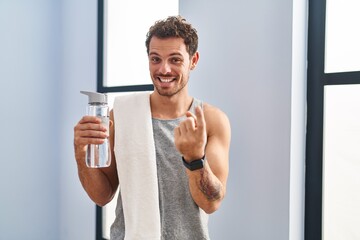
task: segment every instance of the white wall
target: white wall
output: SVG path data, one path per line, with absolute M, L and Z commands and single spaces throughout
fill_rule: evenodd
M 2 1 L 0 3 L 0 68 L 1 90 L 0 99 L 2 107 L 0 120 L 1 130 L 0 150 L 1 148 L 0 199 L 0 239 L 35 239 L 59 239 L 59 217 L 60 210 L 59 191 L 60 173 L 59 175 L 60 159 L 59 153 L 60 142 L 58 137 L 60 125 L 59 113 L 60 103 L 59 89 L 60 83 L 60 74 L 61 26 L 60 5 L 60 1 L 34 0 L 30 1 L 12 0 Z
M 63 61 L 62 68 L 62 95 L 61 124 L 60 139 L 62 144 L 61 153 L 61 170 L 60 195 L 61 199 L 60 228 L 60 239 L 68 240 L 87 239 L 95 239 L 95 206 L 82 188 L 77 174 L 77 170 L 73 153 L 73 128 L 75 125 L 86 112 L 87 100 L 86 96 L 80 94 L 80 90 L 96 91 L 97 57 L 97 0 L 62 0 L 62 6 L 63 41 L 62 52 Z
M 2 135 L 1 146 L 3 167 L 0 176 L 1 203 L 0 208 L 0 225 L 1 239 L 95 239 L 95 209 L 78 181 L 72 145 L 73 127 L 85 111 L 86 99 L 79 94 L 79 90 L 96 90 L 96 40 L 97 0 L 65 0 L 61 1 L 31 0 L 2 0 L 0 4 L 0 27 L 2 34 L 0 41 L 0 75 L 2 86 L 1 100 L 5 108 L 1 116 Z M 227 196 L 221 209 L 211 216 L 210 223 L 212 239 L 261 239 L 276 240 L 289 239 L 292 216 L 290 212 L 291 127 L 292 107 L 292 77 L 293 73 L 292 58 L 293 16 L 292 1 L 283 0 L 229 1 L 181 0 L 180 12 L 198 28 L 200 37 L 200 62 L 190 81 L 191 94 L 223 109 L 228 115 L 232 124 L 232 138 L 230 172 Z

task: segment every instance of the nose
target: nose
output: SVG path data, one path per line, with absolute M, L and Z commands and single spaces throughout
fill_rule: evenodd
M 171 68 L 168 62 L 164 61 L 165 62 L 162 62 L 159 70 L 161 74 L 167 74 L 171 72 Z

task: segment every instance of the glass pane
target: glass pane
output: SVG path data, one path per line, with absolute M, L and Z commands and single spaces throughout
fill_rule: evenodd
M 360 85 L 334 85 L 325 87 L 324 126 L 323 193 L 323 240 L 337 240 L 341 239 L 352 240 L 356 240 L 360 239 L 359 217 L 360 217 L 360 153 L 359 149 L 360 145 Z
M 360 71 L 360 33 L 359 29 L 360 21 L 360 0 L 327 0 L 326 3 L 327 7 L 326 12 L 326 26 L 325 69 L 325 73 Z
M 148 69 L 148 61 L 145 44 L 146 34 L 150 26 L 157 20 L 165 18 L 171 15 L 176 15 L 179 13 L 178 0 L 130 0 L 126 1 L 112 0 L 105 0 L 104 5 L 105 12 L 104 17 L 104 35 L 104 86 L 110 87 L 117 86 L 151 84 L 151 80 Z

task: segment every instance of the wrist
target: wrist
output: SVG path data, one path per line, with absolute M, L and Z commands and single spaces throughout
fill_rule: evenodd
M 201 152 L 203 153 L 193 154 L 186 155 L 185 153 L 182 157 L 183 159 L 183 160 L 189 163 L 195 160 L 196 160 L 200 159 L 205 158 L 205 152 Z
M 191 171 L 198 170 L 198 169 L 202 169 L 204 167 L 205 161 L 205 156 L 204 154 L 202 158 L 201 156 L 201 158 L 190 161 L 186 161 L 184 157 L 182 157 L 183 165 L 188 169 Z

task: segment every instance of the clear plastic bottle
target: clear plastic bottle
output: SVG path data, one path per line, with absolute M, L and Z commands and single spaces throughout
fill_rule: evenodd
M 102 123 L 106 128 L 109 133 L 109 108 L 107 102 L 107 95 L 102 93 L 83 91 L 79 91 L 83 94 L 87 95 L 89 98 L 89 102 L 87 108 L 87 114 L 91 116 L 96 116 L 102 119 Z M 91 144 L 87 145 L 86 158 L 86 165 L 91 168 L 99 168 L 106 167 L 110 166 L 111 158 L 109 140 L 105 139 L 104 143 L 99 145 Z

